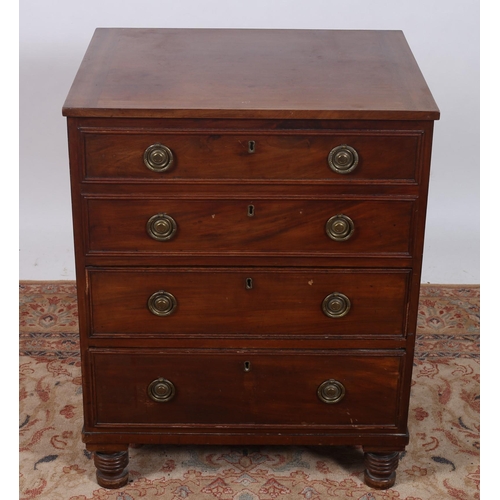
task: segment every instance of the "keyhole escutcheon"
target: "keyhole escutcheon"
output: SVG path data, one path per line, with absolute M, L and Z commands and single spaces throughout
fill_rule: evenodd
M 249 141 L 248 142 L 248 153 L 252 154 L 255 153 L 256 144 L 255 141 L 251 140 Z
M 243 368 L 245 372 L 249 372 L 251 368 L 251 363 L 249 361 L 245 361 L 243 365 Z

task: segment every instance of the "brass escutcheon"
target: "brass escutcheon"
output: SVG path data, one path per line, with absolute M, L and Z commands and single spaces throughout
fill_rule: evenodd
M 347 216 L 342 214 L 338 214 L 330 218 L 327 222 L 325 228 L 326 233 L 332 240 L 339 241 L 345 241 L 349 239 L 352 235 L 354 231 L 354 223 L 351 218 Z
M 335 292 L 328 295 L 323 301 L 322 305 L 322 309 L 325 315 L 332 318 L 339 318 L 345 316 L 349 312 L 351 305 L 350 299 L 345 295 L 339 292 Z
M 357 151 L 350 146 L 344 144 L 336 147 L 331 150 L 328 156 L 328 166 L 335 172 L 341 174 L 346 174 L 352 172 L 357 167 L 359 159 Z
M 159 143 L 154 143 L 156 144 L 151 145 L 144 151 L 143 160 L 146 167 L 155 172 L 165 172 L 172 166 L 173 162 L 173 154 L 171 150 L 167 147 Z
M 149 297 L 148 301 L 147 306 L 150 312 L 158 316 L 167 316 L 172 314 L 176 310 L 177 306 L 177 301 L 173 295 L 167 292 L 161 290 L 154 293 Z
M 332 404 L 340 402 L 344 398 L 345 394 L 345 389 L 344 385 L 340 382 L 334 379 L 330 379 L 325 381 L 318 387 L 317 394 L 320 400 L 328 404 Z
M 175 388 L 174 384 L 170 381 L 166 379 L 160 377 L 149 384 L 148 389 L 148 395 L 153 401 L 161 403 L 167 402 L 171 400 L 175 395 Z
M 158 241 L 168 241 L 173 238 L 177 231 L 177 224 L 175 220 L 170 216 L 164 213 L 159 213 L 152 216 L 148 221 L 146 226 L 146 230 L 149 236 L 154 239 Z

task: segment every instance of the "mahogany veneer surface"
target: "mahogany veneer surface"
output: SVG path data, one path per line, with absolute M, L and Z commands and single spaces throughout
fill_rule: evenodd
M 415 204 L 413 200 L 382 200 L 378 198 L 346 200 L 341 198 L 326 200 L 304 199 L 297 200 L 239 199 L 182 200 L 174 199 L 124 198 L 87 199 L 87 207 L 90 221 L 88 251 L 94 253 L 119 252 L 132 256 L 137 252 L 168 255 L 172 253 L 224 254 L 247 253 L 302 254 L 306 255 L 323 254 L 333 256 L 337 254 L 360 255 L 409 255 L 411 248 L 410 236 Z M 160 243 L 149 237 L 145 230 L 148 220 L 157 213 L 166 213 L 174 218 L 178 226 L 174 239 Z M 331 216 L 348 213 L 355 224 L 354 234 L 342 244 L 325 237 L 325 224 Z M 248 217 L 248 208 L 251 204 L 254 216 Z
M 212 134 L 164 133 L 155 130 L 147 134 L 139 134 L 133 129 L 126 129 L 116 133 L 101 131 L 84 132 L 86 156 L 86 174 L 88 178 L 105 178 L 118 179 L 122 178 L 160 180 L 153 172 L 145 171 L 142 156 L 143 151 L 152 143 L 157 142 L 169 145 L 175 153 L 174 165 L 169 169 L 168 179 L 189 179 L 280 180 L 297 180 L 314 179 L 335 182 L 342 181 L 332 171 L 324 169 L 325 151 L 329 152 L 333 143 L 352 145 L 360 154 L 359 166 L 352 172 L 351 180 L 375 179 L 379 180 L 412 181 L 415 177 L 417 149 L 421 138 L 421 131 L 408 131 L 402 135 L 392 131 L 377 130 L 323 131 L 312 131 L 306 135 L 290 135 L 290 131 L 270 131 L 266 133 L 250 131 L 245 134 L 236 134 L 228 130 L 214 130 Z M 255 153 L 248 154 L 248 140 L 256 141 Z
M 174 428 L 187 425 L 228 424 L 239 427 L 263 425 L 280 430 L 280 426 L 300 428 L 318 427 L 323 428 L 345 427 L 350 428 L 381 426 L 394 429 L 398 420 L 400 380 L 404 357 L 401 353 L 371 352 L 356 353 L 348 352 L 282 352 L 261 350 L 234 353 L 230 351 L 173 351 L 168 354 L 143 353 L 139 355 L 118 351 L 93 351 L 95 404 L 97 426 L 105 426 L 120 423 L 130 427 L 167 425 Z M 170 406 L 154 403 L 142 389 L 160 372 L 168 370 L 170 378 L 178 384 L 179 390 Z M 317 387 L 332 375 L 347 386 L 351 386 L 349 406 L 324 405 L 316 395 Z M 127 384 L 130 390 L 124 396 L 120 384 Z M 246 372 L 242 369 L 245 362 L 250 363 L 250 371 Z M 290 400 L 294 400 L 294 411 L 290 413 Z M 284 376 L 289 381 L 283 385 Z
M 362 445 L 366 453 L 366 482 L 376 488 L 389 488 L 395 481 L 396 456 L 408 442 L 407 418 L 418 303 L 433 126 L 440 114 L 401 31 L 134 29 L 97 29 L 63 107 L 68 130 L 82 361 L 84 419 L 83 440 L 95 456 L 98 483 L 112 489 L 127 483 L 128 443 Z M 175 228 L 163 242 L 151 233 L 151 221 L 160 217 L 159 230 Z M 147 153 L 170 159 L 163 171 L 148 163 Z M 345 172 L 342 161 L 353 167 Z
M 88 271 L 91 295 L 92 332 L 97 335 L 116 332 L 161 334 L 166 337 L 173 334 L 205 334 L 210 331 L 211 335 L 256 333 L 272 335 L 287 334 L 299 334 L 304 337 L 315 334 L 330 335 L 402 335 L 405 329 L 407 291 L 410 273 L 405 269 L 376 271 L 356 269 L 245 268 L 227 269 L 214 268 L 194 269 L 156 269 Z M 351 309 L 347 315 L 333 320 L 324 314 L 321 307 L 323 299 L 335 289 L 351 297 Z M 177 298 L 177 309 L 172 315 L 163 317 L 153 316 L 145 306 L 150 296 L 159 290 L 166 290 Z M 252 289 L 246 289 L 246 277 L 252 278 Z
M 402 33 L 398 31 L 267 30 L 162 29 L 97 29 L 62 111 L 68 116 L 99 116 L 227 118 L 261 118 L 408 119 L 438 119 L 439 112 Z

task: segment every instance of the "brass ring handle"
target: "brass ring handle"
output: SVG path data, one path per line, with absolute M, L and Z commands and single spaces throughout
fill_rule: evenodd
M 166 379 L 160 377 L 149 384 L 148 389 L 148 395 L 153 401 L 161 403 L 167 402 L 171 400 L 175 395 L 175 388 L 174 384 L 170 381 Z
M 350 299 L 345 295 L 339 292 L 335 292 L 328 295 L 323 301 L 322 305 L 322 309 L 325 315 L 332 318 L 339 318 L 345 316 L 349 312 L 351 305 Z
M 159 213 L 152 216 L 148 221 L 146 227 L 147 232 L 150 237 L 158 241 L 167 241 L 172 239 L 175 235 L 177 231 L 177 224 L 175 220 L 170 216 L 164 213 Z
M 341 174 L 347 174 L 353 171 L 358 166 L 359 158 L 357 151 L 350 146 L 344 144 L 336 147 L 331 150 L 328 156 L 328 166 L 335 172 Z
M 161 290 L 154 293 L 149 297 L 148 301 L 147 306 L 150 312 L 158 316 L 167 316 L 172 314 L 176 310 L 177 306 L 177 301 L 173 295 L 167 292 Z
M 318 387 L 317 394 L 320 400 L 328 404 L 332 404 L 340 402 L 344 398 L 345 394 L 345 389 L 344 385 L 340 382 L 334 379 L 330 379 L 325 381 Z
M 143 158 L 144 163 L 146 167 L 155 172 L 164 172 L 168 170 L 173 163 L 173 159 L 174 159 L 172 151 L 167 147 L 159 143 L 154 143 L 156 144 L 151 145 L 144 151 Z
M 342 214 L 338 214 L 330 218 L 327 222 L 325 228 L 326 233 L 332 240 L 339 241 L 345 241 L 349 239 L 353 234 L 355 228 L 354 223 L 351 218 L 347 216 Z

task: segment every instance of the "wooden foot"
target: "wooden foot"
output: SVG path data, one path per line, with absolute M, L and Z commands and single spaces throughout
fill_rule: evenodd
M 127 466 L 129 462 L 128 450 L 111 453 L 98 451 L 94 452 L 94 463 L 96 467 L 96 475 L 98 484 L 102 487 L 110 489 L 116 489 L 125 486 L 128 482 L 128 473 Z
M 364 476 L 365 484 L 376 489 L 387 489 L 394 485 L 396 476 L 396 472 L 399 460 L 399 452 L 395 452 L 387 454 L 383 453 L 376 453 L 368 452 L 364 454 L 365 460 L 365 472 Z

